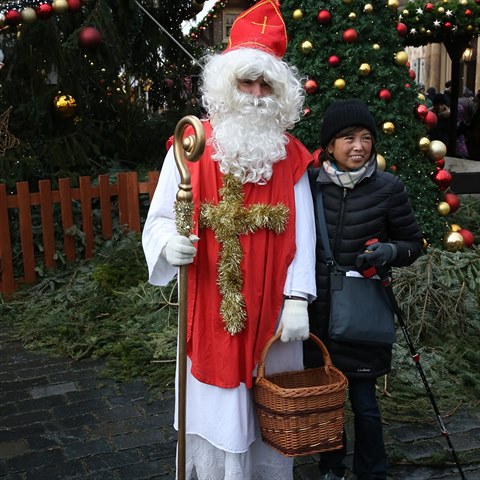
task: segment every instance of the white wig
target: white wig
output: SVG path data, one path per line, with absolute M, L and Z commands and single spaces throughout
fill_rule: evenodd
M 213 159 L 218 162 L 222 173 L 232 173 L 244 183 L 265 183 L 271 178 L 273 171 L 273 164 L 285 158 L 288 139 L 285 132 L 295 124 L 301 117 L 304 99 L 304 91 L 294 69 L 281 60 L 259 50 L 244 48 L 208 57 L 202 79 L 203 104 L 213 125 L 213 136 L 211 140 L 214 150 Z M 272 93 L 262 97 L 256 97 L 239 90 L 238 85 L 239 80 L 256 80 L 261 76 L 272 89 Z
M 223 115 L 230 112 L 232 108 L 230 92 L 236 90 L 238 80 L 255 80 L 261 76 L 272 87 L 273 95 L 278 101 L 280 108 L 280 121 L 283 128 L 290 129 L 298 122 L 303 112 L 304 96 L 304 90 L 295 67 L 290 66 L 283 61 L 269 54 L 258 49 L 246 48 L 241 48 L 221 54 L 216 54 L 205 57 L 206 61 L 201 80 L 201 89 L 203 96 L 203 104 L 210 118 Z

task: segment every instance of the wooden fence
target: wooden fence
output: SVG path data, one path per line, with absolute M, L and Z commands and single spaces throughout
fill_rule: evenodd
M 79 188 L 71 188 L 69 178 L 59 179 L 58 190 L 51 190 L 51 180 L 39 180 L 38 192 L 30 193 L 28 182 L 17 182 L 16 194 L 7 194 L 5 184 L 0 184 L 0 292 L 7 296 L 16 290 L 19 283 L 30 283 L 36 280 L 36 264 L 39 260 L 38 251 L 42 253 L 44 265 L 48 269 L 54 269 L 56 265 L 56 248 L 58 241 L 63 241 L 64 254 L 67 261 L 74 262 L 77 255 L 73 227 L 78 228 L 84 235 L 84 258 L 91 258 L 94 250 L 94 225 L 92 200 L 99 204 L 101 214 L 100 219 L 101 236 L 106 239 L 111 238 L 114 215 L 118 212 L 119 225 L 125 226 L 125 230 L 140 232 L 141 228 L 140 211 L 140 195 L 147 193 L 151 201 L 159 176 L 159 172 L 149 172 L 147 182 L 138 182 L 136 171 L 117 173 L 117 182 L 111 185 L 109 175 L 99 175 L 97 185 L 91 185 L 91 177 L 79 177 Z M 23 276 L 15 278 L 13 252 L 9 220 L 14 214 L 18 215 L 19 234 L 23 267 Z M 60 209 L 62 239 L 55 238 L 55 233 L 59 228 L 55 228 L 54 208 Z M 39 207 L 41 225 L 34 225 L 32 219 L 32 207 Z M 41 227 L 42 248 L 35 248 L 34 239 L 34 228 L 37 232 Z M 81 213 L 81 225 L 75 225 L 74 202 L 78 203 Z

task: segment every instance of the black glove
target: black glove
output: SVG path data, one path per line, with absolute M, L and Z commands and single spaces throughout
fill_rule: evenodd
M 366 250 L 363 253 L 359 254 L 356 260 L 356 264 L 357 268 L 361 267 L 362 265 L 367 264 L 372 266 L 379 267 L 384 266 L 385 264 L 393 262 L 397 256 L 397 248 L 394 244 L 377 242 L 368 246 Z

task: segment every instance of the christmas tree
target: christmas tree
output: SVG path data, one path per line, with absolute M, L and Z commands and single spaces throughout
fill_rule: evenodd
M 11 107 L 9 121 L 2 126 L 8 134 L 18 140 L 5 146 L 0 163 L 0 179 L 13 188 L 16 181 L 44 178 L 74 177 L 127 169 L 158 168 L 165 152 L 165 142 L 180 117 L 187 113 L 198 113 L 194 94 L 188 80 L 198 68 L 187 50 L 180 48 L 184 42 L 180 23 L 194 14 L 191 0 L 147 1 L 141 3 L 121 0 L 22 0 L 3 3 L 0 9 L 0 44 L 3 67 L 0 71 L 0 115 Z
M 304 87 L 307 94 L 305 113 L 304 117 L 295 129 L 294 134 L 313 151 L 319 148 L 319 135 L 324 110 L 335 99 L 359 98 L 366 101 L 378 125 L 377 160 L 380 168 L 400 176 L 406 185 L 417 217 L 427 242 L 439 245 L 446 230 L 443 192 L 448 186 L 452 176 L 443 169 L 446 149 L 442 142 L 430 142 L 427 136 L 430 128 L 434 126 L 437 117 L 426 108 L 424 96 L 419 94 L 415 82 L 415 73 L 409 68 L 408 57 L 401 39 L 404 35 L 399 24 L 398 2 L 391 0 L 358 1 L 346 0 L 320 1 L 316 0 L 284 0 L 281 5 L 290 41 L 285 60 L 296 66 L 305 78 Z

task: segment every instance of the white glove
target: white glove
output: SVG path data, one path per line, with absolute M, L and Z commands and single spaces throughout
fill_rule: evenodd
M 180 266 L 192 263 L 197 251 L 193 244 L 199 240 L 198 236 L 192 235 L 188 237 L 179 235 L 174 235 L 168 239 L 162 251 L 162 254 L 170 265 L 175 266 Z
M 306 340 L 309 336 L 308 302 L 304 300 L 285 299 L 283 310 L 281 315 L 278 329 L 282 328 L 281 341 L 285 342 L 297 340 Z

